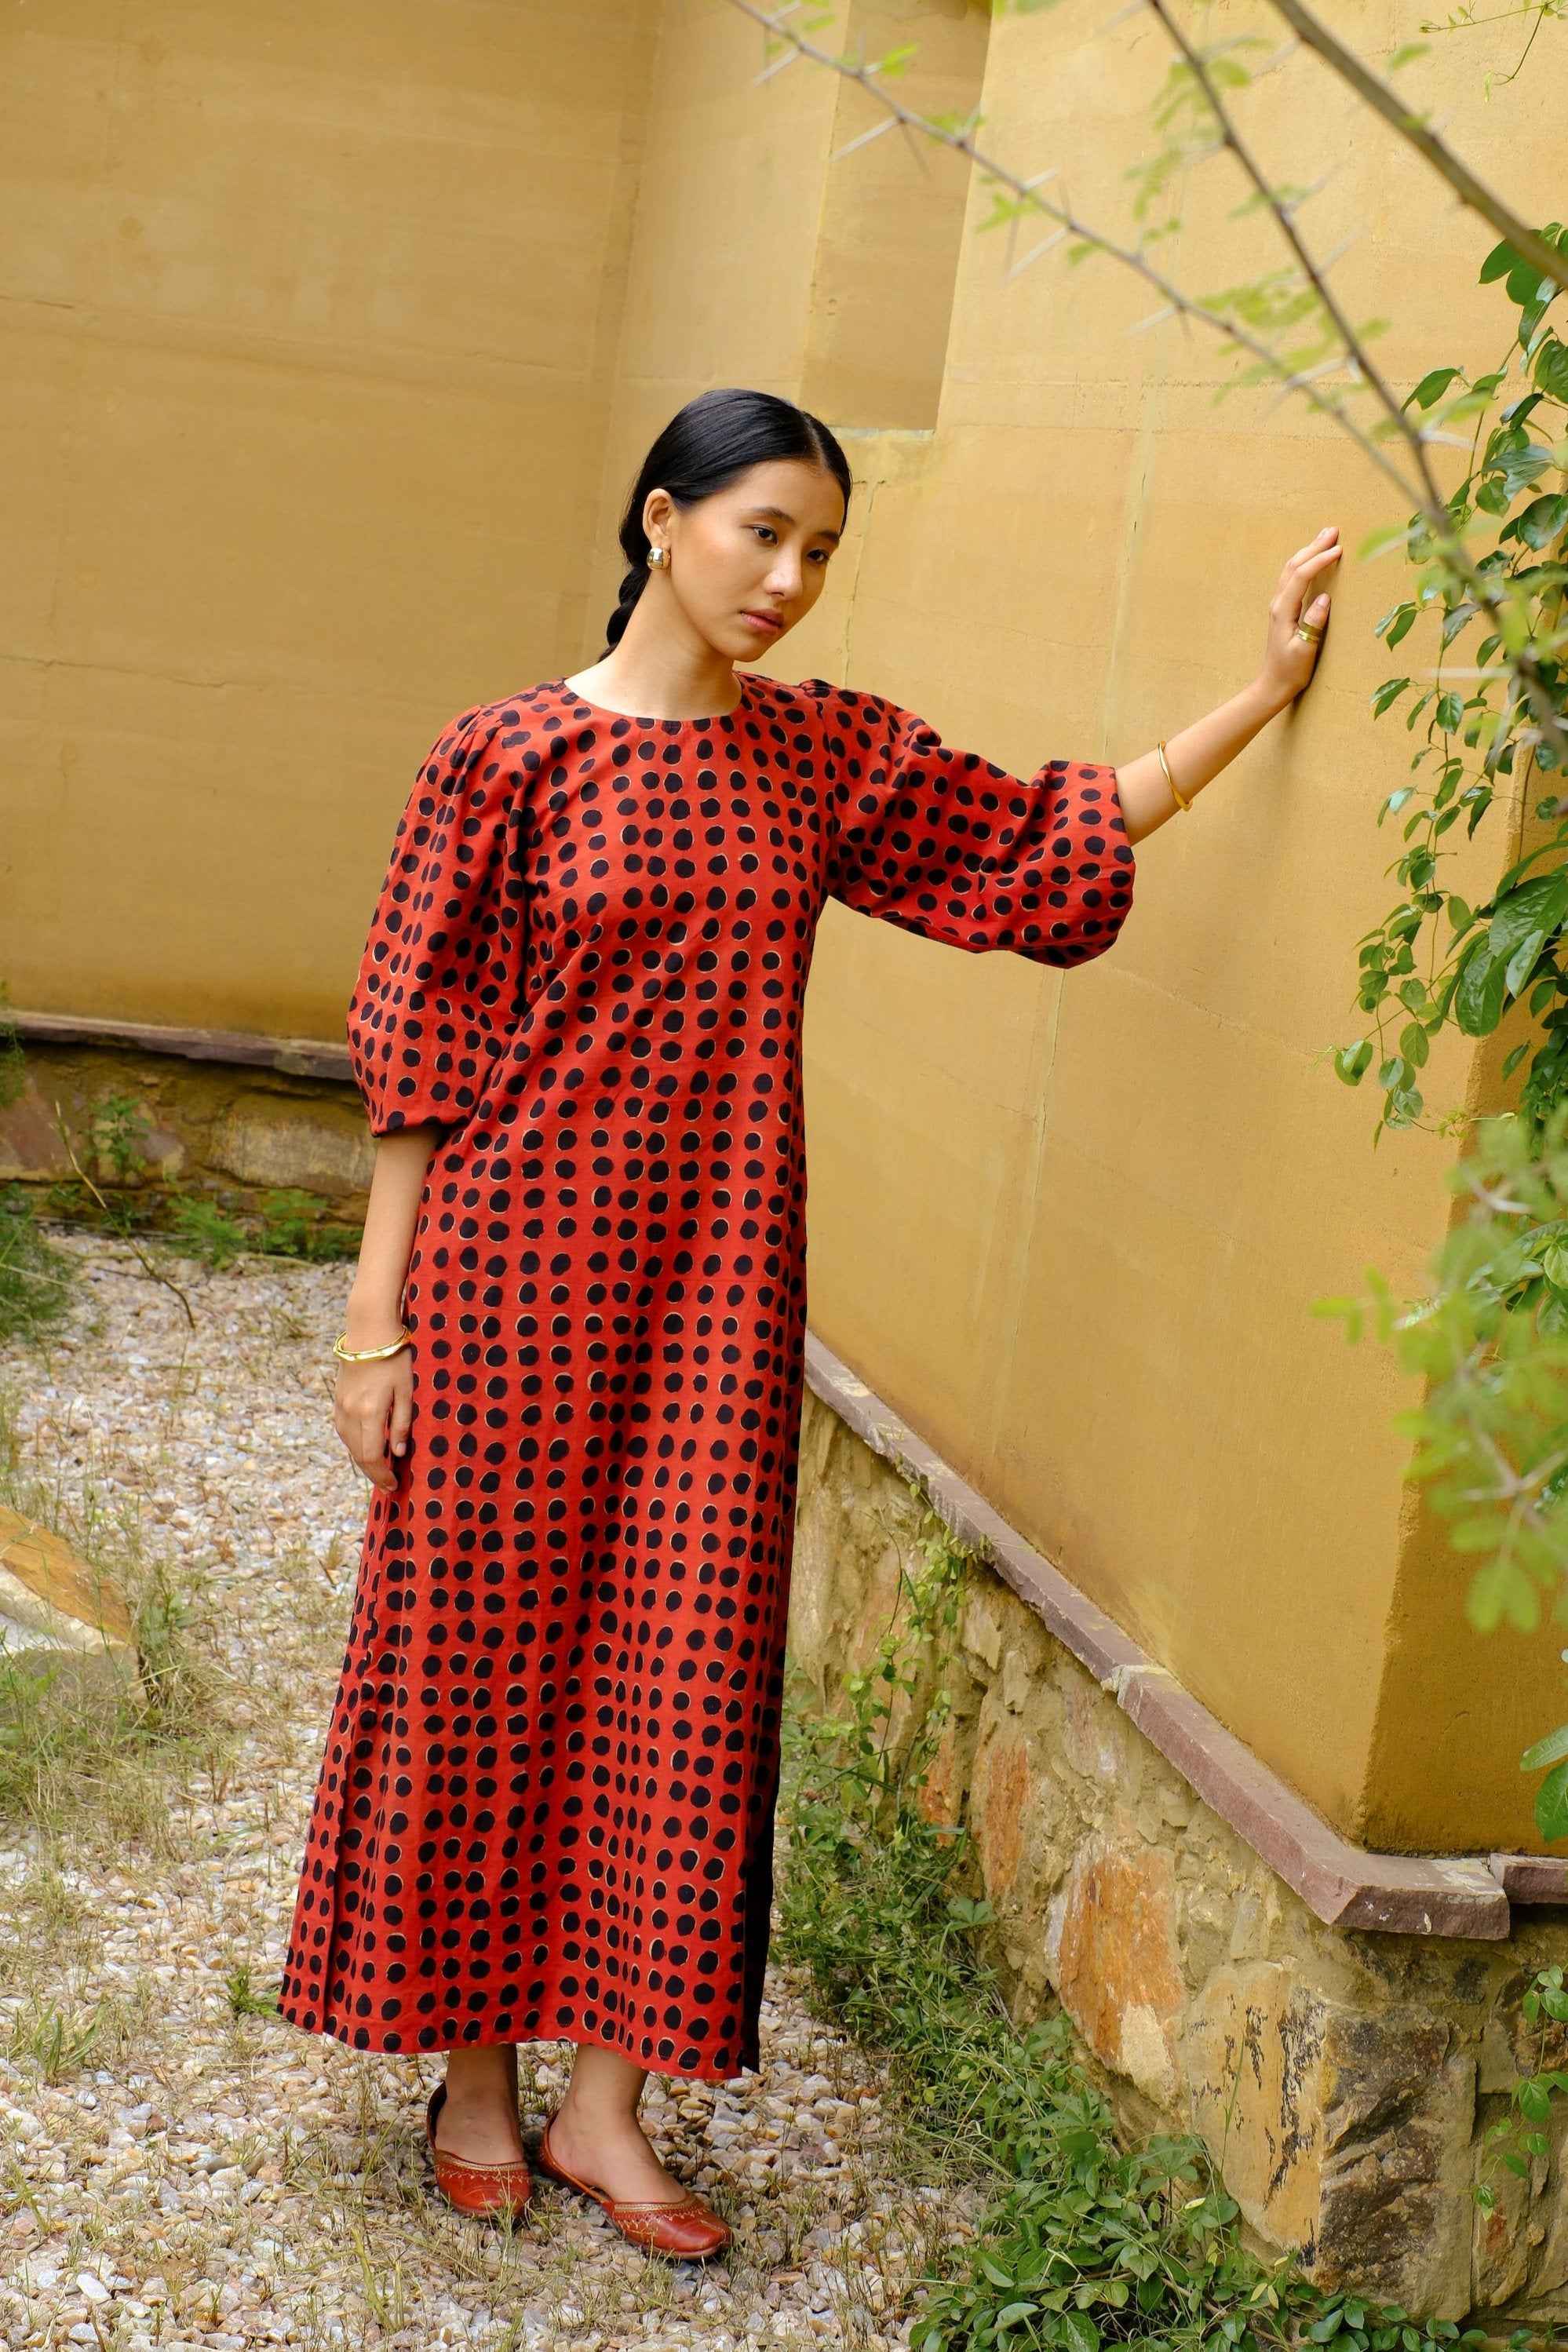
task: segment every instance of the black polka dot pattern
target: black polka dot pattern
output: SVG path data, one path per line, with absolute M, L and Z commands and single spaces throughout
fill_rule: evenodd
M 943 745 L 922 721 L 871 696 L 746 677 L 738 709 L 718 720 L 637 721 L 584 705 L 559 681 L 459 718 L 422 768 L 402 823 L 350 1013 L 350 1044 L 374 1132 L 439 1123 L 408 1276 L 416 1419 L 398 1488 L 373 1499 L 345 1661 L 312 1817 L 280 2007 L 295 2024 L 384 2052 L 551 2039 L 604 2045 L 657 2071 L 721 2080 L 757 2063 L 805 1328 L 801 1014 L 816 925 L 828 896 L 933 939 L 1076 965 L 1110 945 L 1130 906 L 1133 871 L 1111 770 L 1055 761 L 1029 783 Z

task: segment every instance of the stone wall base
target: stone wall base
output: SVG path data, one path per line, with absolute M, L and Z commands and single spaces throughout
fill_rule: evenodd
M 151 1209 L 183 1193 L 208 1199 L 228 1213 L 253 1213 L 280 1192 L 306 1196 L 297 1206 L 310 1223 L 350 1225 L 363 1223 L 374 1150 L 357 1091 L 350 1082 L 104 1043 L 24 1042 L 26 1078 L 21 1097 L 0 1108 L 0 1184 L 20 1182 L 45 1195 L 71 1182 L 70 1159 L 59 1131 L 62 1118 L 82 1168 L 105 1192 L 140 1194 Z M 110 1156 L 93 1147 L 104 1106 L 116 1099 L 136 1105 L 144 1115 L 138 1161 L 124 1182 Z
M 1515 2074 L 1542 2063 L 1519 2003 L 1537 1969 L 1568 1961 L 1568 1913 L 1517 1916 L 1506 1940 L 1484 1942 L 1328 1927 L 1194 1791 L 1093 1677 L 987 1565 L 976 1564 L 946 1682 L 952 1710 L 923 1795 L 930 1817 L 967 1830 L 965 1867 L 997 1915 L 988 1946 L 1020 2024 L 1060 2005 L 1073 2018 L 1093 2069 L 1130 2132 L 1197 2132 L 1262 2246 L 1297 2252 L 1316 2281 L 1399 2303 L 1421 2316 L 1476 2319 L 1499 2333 L 1532 2319 L 1568 2319 L 1568 2185 L 1560 2132 L 1528 2182 L 1496 2173 L 1497 2210 L 1486 2215 L 1473 2200 L 1487 2127 L 1505 2115 Z M 919 1566 L 928 1503 L 820 1400 L 806 1394 L 790 1634 L 795 1660 L 832 1706 L 846 1672 L 872 1654 L 896 1607 L 900 1575 Z

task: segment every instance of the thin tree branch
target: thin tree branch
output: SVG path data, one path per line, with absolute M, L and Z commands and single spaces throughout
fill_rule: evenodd
M 1404 439 L 1423 487 L 1423 504 L 1429 515 L 1442 509 L 1441 494 L 1432 475 L 1419 429 L 1393 392 L 1327 283 L 1327 264 L 1319 266 L 1297 226 L 1292 210 L 1285 205 L 1241 136 L 1211 75 L 1205 56 L 1190 39 L 1166 0 L 1146 0 L 1146 5 L 1159 19 L 1198 84 L 1221 138 L 1271 214 L 1300 269 L 1345 350 L 1361 371 L 1389 419 Z M 1289 388 L 1299 389 L 1305 379 L 1298 374 Z
M 1041 193 L 1038 181 L 1024 179 L 978 147 L 972 131 L 934 121 L 906 106 L 879 81 L 873 67 L 850 61 L 815 44 L 762 0 L 729 0 L 769 36 L 863 89 L 888 115 L 906 128 L 963 156 L 1021 210 L 1036 212 L 1094 250 L 1101 252 L 1143 279 L 1175 313 L 1206 326 L 1282 383 L 1293 383 L 1293 370 L 1272 348 L 1237 319 L 1184 293 L 1133 247 L 1127 247 L 1081 218 L 1065 199 L 1059 203 Z M 1332 419 L 1403 495 L 1426 510 L 1425 482 L 1411 480 L 1342 404 L 1310 383 L 1295 384 L 1310 408 Z M 1427 519 L 1437 528 L 1447 520 L 1440 508 Z
M 1128 247 L 1080 218 L 1066 198 L 1058 203 L 1040 192 L 1043 174 L 1026 181 L 976 145 L 973 121 L 959 128 L 932 120 L 902 104 L 879 79 L 875 65 L 837 56 L 809 40 L 784 19 L 795 8 L 780 11 L 760 0 L 730 0 L 771 38 L 858 86 L 900 126 L 966 157 L 989 184 L 1007 194 L 1017 212 L 1035 212 L 1144 279 L 1173 313 L 1208 327 L 1341 428 L 1374 467 L 1419 509 L 1436 551 L 1447 559 L 1480 610 L 1498 622 L 1503 609 L 1495 587 L 1477 568 L 1436 488 L 1419 434 L 1372 364 L 1295 228 L 1289 207 L 1277 198 L 1231 126 L 1210 77 L 1173 23 L 1163 0 L 1147 0 L 1195 69 L 1220 132 L 1249 173 L 1347 348 L 1348 362 L 1371 382 L 1415 460 L 1414 482 L 1340 402 L 1320 390 L 1310 371 L 1298 371 L 1239 320 L 1183 292 L 1136 248 Z M 1568 739 L 1535 655 L 1528 649 L 1516 658 L 1516 671 L 1543 740 L 1551 742 L 1561 764 L 1568 768 Z M 1298 0 L 1272 0 L 1274 5 L 1292 11 Z M 1553 263 L 1568 273 L 1568 260 L 1552 254 Z
M 1487 220 L 1525 261 L 1539 268 L 1542 277 L 1568 291 L 1568 257 L 1545 241 L 1485 185 L 1438 136 L 1426 127 L 1403 100 L 1311 14 L 1300 0 L 1270 0 L 1270 4 L 1307 45 L 1400 133 L 1452 187 L 1463 204 Z

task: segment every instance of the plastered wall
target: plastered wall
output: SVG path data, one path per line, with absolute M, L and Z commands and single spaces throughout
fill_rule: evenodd
M 0 382 L 0 490 L 16 558 L 0 574 L 0 976 L 36 1007 L 333 1036 L 411 767 L 453 709 L 594 656 L 619 571 L 614 525 L 642 449 L 681 399 L 717 381 L 810 395 L 844 426 L 860 488 L 827 594 L 778 665 L 893 694 L 966 745 L 1028 772 L 1051 752 L 1127 758 L 1240 685 L 1258 657 L 1265 599 L 1289 551 L 1331 518 L 1352 543 L 1396 509 L 1363 460 L 1298 407 L 1250 391 L 1215 406 L 1221 364 L 1175 327 L 1133 332 L 1154 302 L 1109 266 L 1046 259 L 1011 278 L 984 193 L 889 136 L 845 157 L 866 102 L 800 64 L 759 85 L 760 37 L 723 0 L 403 0 L 321 10 L 153 0 L 116 15 L 67 0 L 0 30 L 0 280 L 14 325 Z M 1390 1368 L 1310 1316 L 1371 1261 L 1410 1287 L 1443 1228 L 1450 1145 L 1415 1136 L 1371 1147 L 1372 1103 L 1336 1086 L 1321 1057 L 1347 1034 L 1354 940 L 1387 900 L 1373 808 L 1401 772 L 1406 739 L 1366 712 L 1387 661 L 1370 629 L 1396 590 L 1391 563 L 1349 568 L 1311 698 L 1142 855 L 1134 915 L 1112 956 L 1066 981 L 1005 956 L 969 960 L 832 908 L 822 927 L 808 1021 L 813 1318 L 826 1341 L 1334 1823 L 1373 1844 L 1471 1851 L 1531 1840 L 1519 1749 L 1562 1708 L 1554 1643 L 1469 1634 L 1457 1569 L 1404 1488 Z M 961 0 L 844 0 L 832 38 L 918 48 L 901 86 L 918 106 L 982 110 L 986 142 L 1030 173 L 1058 165 L 1083 211 L 1121 224 L 1165 58 L 1152 26 L 1074 6 L 1000 16 Z M 1307 215 L 1354 315 L 1389 317 L 1384 363 L 1405 384 L 1438 360 L 1491 361 L 1507 319 L 1474 272 L 1490 240 L 1305 58 L 1249 102 L 1264 155 L 1290 178 L 1333 174 Z M 1547 26 L 1536 65 L 1487 102 L 1483 35 L 1435 42 L 1405 85 L 1528 215 L 1551 212 L 1563 31 Z M 1227 219 L 1240 191 L 1217 173 L 1194 184 L 1164 259 L 1191 286 L 1226 285 L 1263 265 L 1266 231 Z M 1328 12 L 1374 58 L 1416 29 L 1420 7 L 1341 4 Z M 1485 1099 L 1486 1075 L 1447 1048 L 1430 1071 L 1435 1103 Z
M 579 639 L 657 13 L 635 0 L 341 0 L 331 6 L 237 0 L 48 0 L 0 19 L 0 507 L 6 556 L 0 571 L 0 971 L 19 1005 L 340 1037 L 343 1002 L 401 803 L 419 757 L 454 710 L 555 669 Z
M 821 928 L 808 1015 L 812 1317 L 824 1339 L 1340 1828 L 1377 1846 L 1471 1850 L 1533 1842 L 1520 1750 L 1563 1710 L 1556 1644 L 1474 1636 L 1462 1620 L 1464 1573 L 1413 1504 L 1389 1418 L 1405 1398 L 1384 1358 L 1312 1319 L 1312 1301 L 1355 1286 L 1369 1261 L 1411 1288 L 1444 1226 L 1452 1145 L 1417 1135 L 1371 1145 L 1372 1102 L 1337 1086 L 1322 1056 L 1350 1033 L 1355 940 L 1389 900 L 1373 811 L 1408 754 L 1402 731 L 1370 728 L 1366 699 L 1389 666 L 1371 625 L 1397 593 L 1391 563 L 1346 567 L 1330 651 L 1311 698 L 1142 855 L 1133 917 L 1112 956 L 1064 982 L 1008 957 L 967 959 L 834 909 Z M 1265 604 L 1285 557 L 1331 519 L 1352 545 L 1397 509 L 1367 464 L 1322 424 L 1260 392 L 1214 402 L 1224 368 L 1179 327 L 1133 333 L 1155 299 L 1106 264 L 1037 263 L 1008 280 L 1005 233 L 979 233 L 990 197 L 977 186 L 960 247 L 935 430 L 870 431 L 856 410 L 857 514 L 824 604 L 778 657 L 788 676 L 822 674 L 894 695 L 960 742 L 1029 772 L 1048 753 L 1131 757 L 1241 685 L 1259 656 Z M 754 91 L 755 37 L 696 0 L 667 9 L 649 150 L 686 160 L 651 173 L 638 215 L 610 444 L 605 519 L 650 432 L 679 399 L 718 373 L 794 391 L 808 382 L 841 239 L 808 234 L 811 184 L 831 188 L 842 95 L 796 66 Z M 1281 177 L 1334 175 L 1307 213 L 1321 248 L 1360 232 L 1335 277 L 1353 315 L 1388 317 L 1383 362 L 1405 386 L 1440 359 L 1483 364 L 1507 341 L 1507 315 L 1474 275 L 1491 241 L 1303 57 L 1264 84 L 1247 120 Z M 1152 26 L 1058 8 L 993 24 L 980 103 L 988 146 L 1027 173 L 1058 166 L 1081 212 L 1121 226 L 1166 56 Z M 1558 142 L 1549 68 L 1486 101 L 1483 56 L 1454 40 L 1410 70 L 1412 96 L 1447 114 L 1455 142 L 1536 216 L 1551 211 Z M 1266 232 L 1226 218 L 1243 191 L 1218 173 L 1194 184 L 1165 263 L 1200 289 L 1266 266 Z M 1374 57 L 1416 31 L 1416 8 L 1340 8 L 1343 28 Z M 897 135 L 875 143 L 884 207 L 924 186 Z M 1465 1054 L 1442 1051 L 1427 1092 L 1445 1107 L 1483 1087 Z M 738 142 L 773 196 L 761 216 L 726 201 Z M 664 297 L 678 264 L 702 293 L 702 328 Z M 1215 8 L 1215 29 L 1247 30 L 1246 10 Z M 607 603 L 616 566 L 604 548 L 597 593 Z M 1509 854 L 1503 825 L 1476 875 Z

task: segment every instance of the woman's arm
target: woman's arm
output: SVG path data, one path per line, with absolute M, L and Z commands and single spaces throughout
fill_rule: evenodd
M 360 1257 L 349 1297 L 344 1343 L 350 1349 L 377 1348 L 395 1340 L 402 1325 L 403 1296 L 425 1181 L 441 1132 L 437 1125 L 424 1124 L 384 1136 L 378 1143 Z M 339 1363 L 334 1396 L 334 1427 L 360 1470 L 378 1487 L 388 1491 L 395 1486 L 395 1458 L 405 1454 L 412 1416 L 412 1365 L 406 1350 L 394 1357 L 367 1364 Z
M 1189 801 L 1240 752 L 1272 718 L 1289 705 L 1311 679 L 1319 646 L 1296 634 L 1301 621 L 1320 630 L 1328 619 L 1331 597 L 1314 585 L 1338 562 L 1341 552 L 1336 527 L 1330 526 L 1288 562 L 1270 605 L 1266 658 L 1258 677 L 1237 695 L 1165 742 L 1165 755 L 1175 788 Z M 1155 751 L 1117 768 L 1116 780 L 1127 835 L 1135 844 L 1176 814 L 1178 805 Z

